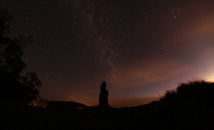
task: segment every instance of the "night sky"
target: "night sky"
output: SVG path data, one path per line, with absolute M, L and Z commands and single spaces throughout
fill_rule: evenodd
M 35 72 L 43 83 L 40 89 L 40 96 L 45 99 L 50 100 L 58 100 L 75 101 L 83 103 L 87 105 L 98 105 L 99 88 L 102 81 L 105 80 L 109 91 L 109 96 L 110 104 L 117 105 L 122 102 L 126 105 L 131 105 L 143 104 L 143 97 L 157 97 L 163 94 L 167 90 L 175 88 L 180 83 L 192 80 L 203 79 L 207 81 L 214 81 L 214 2 L 211 0 L 1 0 L 0 7 L 9 11 L 13 17 L 10 30 L 10 36 L 13 37 L 20 35 L 33 37 L 34 43 L 27 47 L 23 56 L 23 60 L 28 66 L 24 72 Z

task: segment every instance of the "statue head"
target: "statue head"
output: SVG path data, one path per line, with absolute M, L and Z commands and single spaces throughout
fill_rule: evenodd
M 107 82 L 103 81 L 100 87 L 100 89 L 101 91 L 106 89 L 106 83 Z

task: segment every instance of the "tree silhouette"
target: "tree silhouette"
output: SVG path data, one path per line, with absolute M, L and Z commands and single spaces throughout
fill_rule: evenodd
M 0 86 L 1 88 L 0 99 L 7 100 L 14 100 L 25 101 L 29 102 L 30 99 L 35 98 L 35 95 L 38 95 L 38 87 L 41 86 L 41 82 L 37 77 L 35 73 L 27 73 L 26 76 L 21 76 L 21 72 L 26 68 L 26 64 L 21 60 L 21 58 L 23 54 L 23 50 L 28 44 L 32 43 L 32 39 L 31 37 L 25 38 L 22 36 L 17 37 L 19 38 L 13 38 L 13 39 L 9 37 L 9 21 L 11 21 L 12 17 L 8 12 L 4 10 L 0 10 Z
M 41 81 L 40 81 L 35 73 L 26 73 L 26 75 L 22 77 L 21 77 L 20 81 L 27 91 L 27 94 L 32 98 L 31 100 L 36 98 L 39 94 L 39 90 L 38 90 L 41 85 Z
M 7 35 L 8 35 L 9 31 L 8 29 L 10 26 L 9 25 L 9 21 L 13 20 L 12 19 L 12 15 L 9 14 L 8 11 L 0 9 L 0 37 Z

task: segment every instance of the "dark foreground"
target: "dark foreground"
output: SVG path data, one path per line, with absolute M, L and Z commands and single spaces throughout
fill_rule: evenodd
M 95 107 L 93 108 L 87 108 L 79 110 L 75 110 L 64 108 L 59 109 L 49 108 L 36 108 L 21 104 L 9 102 L 5 102 L 1 101 L 0 114 L 0 129 L 2 130 L 13 129 L 11 130 L 20 129 L 26 129 L 30 130 L 34 129 L 38 130 L 45 129 L 51 130 L 86 129 L 94 129 L 92 130 L 101 129 L 125 129 L 138 130 L 143 129 L 174 130 L 179 130 L 183 129 L 188 130 L 196 130 L 198 129 L 203 130 L 214 129 L 214 83 L 198 82 L 192 82 L 187 84 L 183 84 L 175 90 L 166 92 L 166 93 L 158 102 L 154 102 L 149 104 L 135 107 L 115 109 L 113 108 L 103 111 L 102 111 Z
M 132 108 L 110 109 L 105 111 L 101 111 L 95 108 L 92 108 L 84 110 L 60 110 L 48 109 L 36 108 L 13 105 L 8 105 L 11 107 L 3 106 L 2 105 L 0 113 L 1 115 L 0 119 L 1 125 L 1 130 L 14 129 L 30 129 L 28 130 L 37 129 L 37 130 L 44 129 L 57 129 L 61 130 L 74 129 L 133 129 L 171 129 L 169 130 L 178 129 L 214 129 L 214 107 L 210 107 L 205 109 L 196 107 L 191 109 L 185 109 L 181 107 L 172 107 L 169 109 L 165 108 L 161 109 L 158 103 L 154 103 L 147 105 Z

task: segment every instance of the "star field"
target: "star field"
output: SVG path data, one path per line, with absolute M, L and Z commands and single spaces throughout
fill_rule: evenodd
M 117 0 L 54 0 L 56 1 L 44 0 L 31 1 L 25 0 L 2 0 L 0 8 L 7 9 L 13 16 L 13 21 L 11 22 L 10 35 L 14 37 L 19 35 L 32 36 L 35 42 L 26 48 L 23 60 L 28 66 L 26 71 L 32 72 L 36 72 L 43 84 L 40 90 L 40 94 L 44 99 L 53 100 L 69 100 L 81 102 L 90 105 L 97 104 L 99 92 L 99 87 L 102 81 L 106 80 L 110 100 L 127 99 L 147 97 L 156 97 L 164 93 L 167 89 L 171 89 L 176 87 L 178 83 L 197 79 L 214 80 L 214 61 L 212 60 L 214 55 L 214 10 L 212 6 L 214 3 L 210 0 L 200 0 L 196 1 L 188 0 L 183 1 L 167 0 L 162 1 L 148 0 L 125 0 L 121 1 Z

